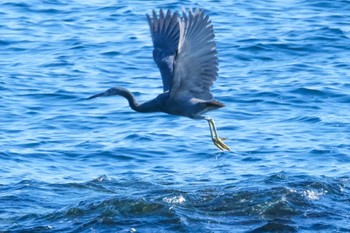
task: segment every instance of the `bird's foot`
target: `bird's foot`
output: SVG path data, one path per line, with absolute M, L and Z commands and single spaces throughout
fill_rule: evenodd
M 225 150 L 230 151 L 230 148 L 222 141 L 228 138 L 219 138 L 213 137 L 212 140 L 215 146 L 217 146 L 220 150 L 225 151 Z
M 208 117 L 206 118 L 205 118 L 208 122 L 210 130 L 212 140 L 215 146 L 217 146 L 220 150 L 225 151 L 225 150 L 230 151 L 230 149 L 223 141 L 227 139 L 228 138 L 220 138 L 216 129 L 215 123 L 214 120 Z

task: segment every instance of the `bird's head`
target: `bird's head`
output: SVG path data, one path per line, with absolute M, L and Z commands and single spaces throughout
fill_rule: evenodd
M 114 87 L 109 89 L 104 92 L 94 95 L 88 98 L 89 99 L 93 99 L 93 98 L 109 96 L 119 95 L 123 96 L 126 92 L 129 92 L 126 89 L 118 87 Z

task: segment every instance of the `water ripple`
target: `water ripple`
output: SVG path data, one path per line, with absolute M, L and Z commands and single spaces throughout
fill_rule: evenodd
M 166 1 L 162 2 L 140 1 L 127 2 L 101 1 L 30 0 L 26 1 L 4 1 L 0 3 L 0 15 L 3 23 L 0 27 L 0 47 L 2 72 L 0 76 L 0 164 L 0 232 L 109 232 L 113 231 L 130 232 L 297 232 L 301 231 L 344 232 L 349 231 L 350 196 L 349 169 L 350 158 L 349 131 L 350 74 L 349 47 L 349 5 L 347 0 L 249 2 L 207 1 L 199 4 L 209 14 L 214 26 L 220 64 L 219 77 L 212 89 L 215 98 L 225 103 L 226 107 L 208 114 L 215 119 L 220 136 L 228 138 L 226 142 L 232 148 L 231 152 L 221 153 L 212 145 L 207 123 L 159 113 L 145 114 L 134 113 L 128 108 L 126 100 L 118 97 L 85 100 L 90 96 L 113 86 L 129 88 L 140 102 L 153 98 L 162 91 L 158 70 L 152 59 L 152 43 L 145 15 L 153 9 L 166 8 L 174 10 L 195 5 L 192 1 L 182 2 Z

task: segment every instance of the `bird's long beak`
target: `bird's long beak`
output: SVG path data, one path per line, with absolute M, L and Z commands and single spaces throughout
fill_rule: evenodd
M 91 95 L 88 99 L 87 97 L 88 100 L 99 97 L 104 96 L 105 96 L 105 92 L 97 94 L 96 94 L 92 96 Z

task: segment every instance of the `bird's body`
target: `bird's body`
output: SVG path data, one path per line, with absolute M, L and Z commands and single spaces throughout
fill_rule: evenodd
M 159 69 L 162 77 L 163 85 L 163 92 L 155 98 L 149 101 L 139 104 L 131 93 L 127 89 L 118 87 L 111 88 L 104 92 L 90 97 L 91 98 L 117 95 L 125 97 L 128 101 L 131 108 L 136 111 L 144 113 L 149 112 L 162 112 L 174 115 L 184 116 L 194 119 L 205 119 L 208 121 L 213 142 L 216 146 L 222 150 L 229 150 L 229 147 L 225 145 L 219 137 L 213 120 L 204 116 L 205 113 L 225 106 L 221 103 L 213 99 L 210 89 L 217 76 L 218 66 L 216 46 L 214 40 L 214 34 L 212 26 L 208 16 L 204 15 L 203 11 L 198 9 L 194 11 L 190 10 L 188 15 L 184 12 L 181 18 L 176 11 L 172 15 L 169 9 L 165 15 L 161 9 L 158 18 L 154 10 L 153 17 L 147 16 L 150 27 L 154 48 L 153 53 L 153 58 Z

